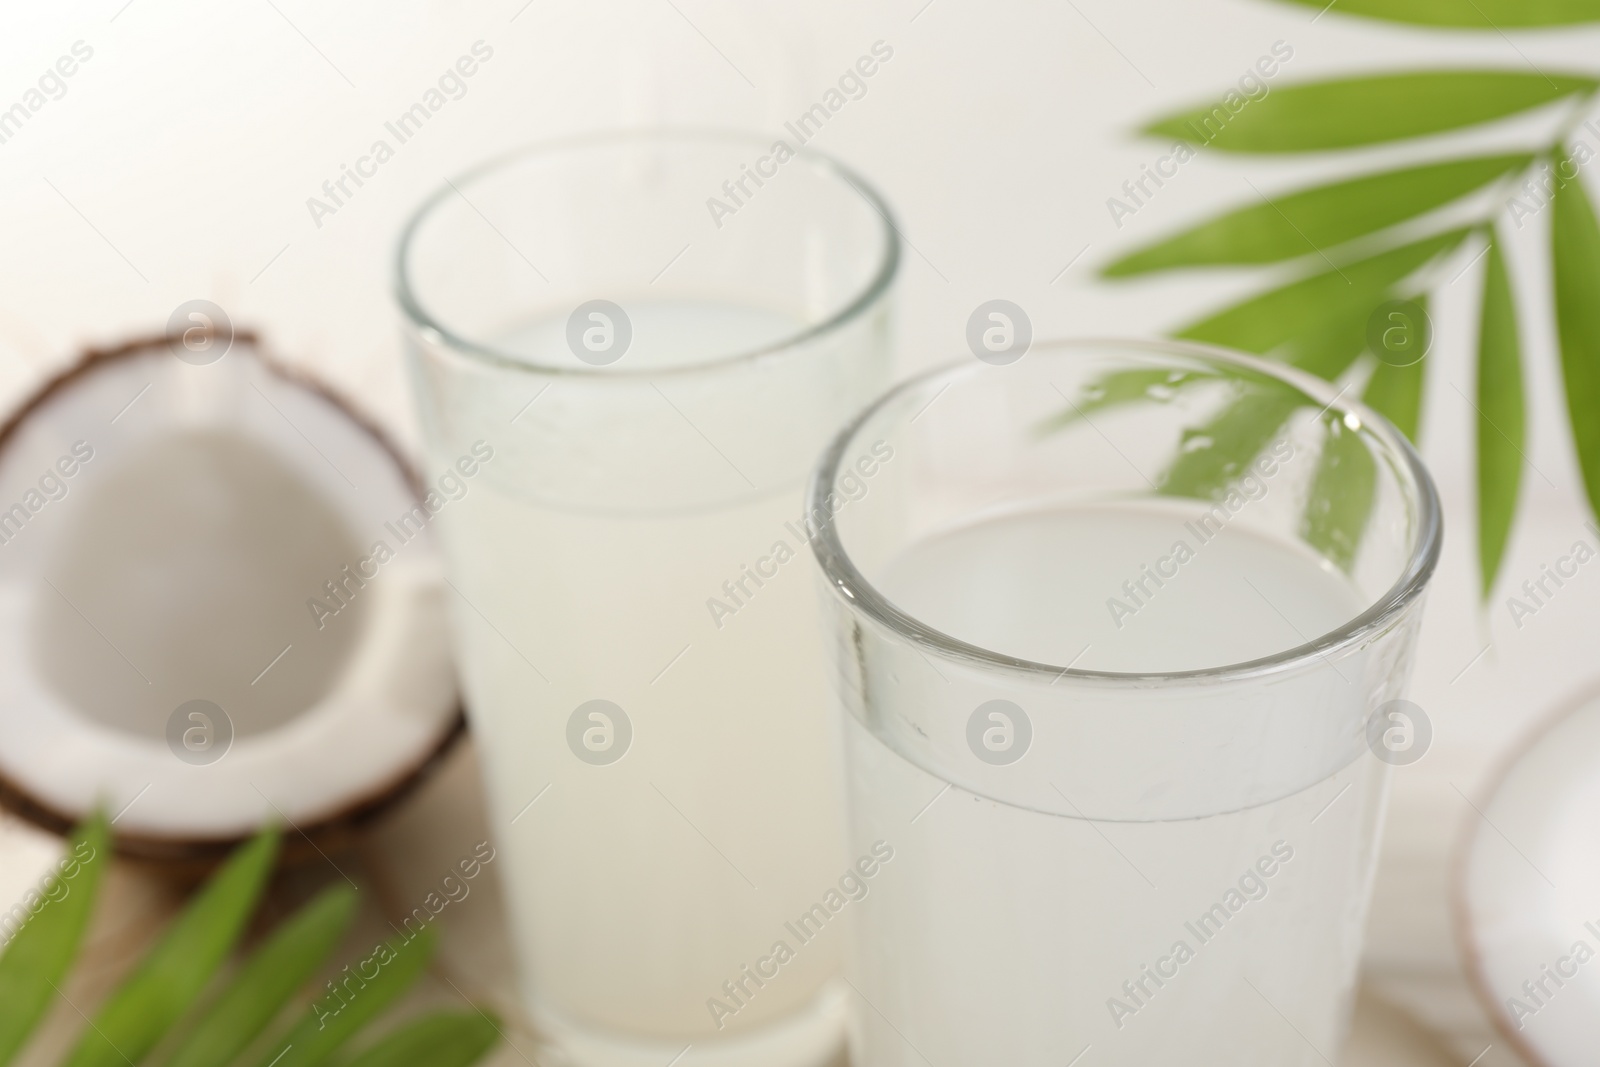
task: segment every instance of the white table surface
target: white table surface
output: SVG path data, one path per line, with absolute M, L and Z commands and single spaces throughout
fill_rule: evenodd
M 266 907 L 287 906 L 319 885 L 347 874 L 363 888 L 363 910 L 346 942 L 355 947 L 388 936 L 388 921 L 404 914 L 409 903 L 425 895 L 437 875 L 488 832 L 479 797 L 476 761 L 469 741 L 456 752 L 442 774 L 382 825 L 360 849 L 313 864 L 279 881 Z M 500 896 L 492 876 L 479 875 L 466 898 L 441 915 L 442 942 L 434 967 L 396 1013 L 396 1018 L 430 1007 L 462 1006 L 464 996 L 505 1018 L 507 1040 L 486 1063 L 486 1067 L 511 1067 L 534 1059 L 532 1038 L 518 1018 Z M 74 1005 L 88 1011 L 127 969 L 182 900 L 178 889 L 147 870 L 118 865 L 106 884 L 82 956 L 63 992 L 72 1003 L 58 1003 L 19 1067 L 53 1067 L 84 1025 Z M 1447 1067 L 1464 1063 L 1441 1040 L 1368 986 L 1361 989 L 1350 1039 L 1340 1067 Z M 0 824 L 0 891 L 13 895 L 11 881 L 23 872 L 48 865 L 61 852 L 58 840 L 7 817 Z

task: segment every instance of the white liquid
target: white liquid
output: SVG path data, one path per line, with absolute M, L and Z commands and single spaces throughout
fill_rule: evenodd
M 1186 820 L 1097 822 L 1027 810 L 946 785 L 893 751 L 854 718 L 846 719 L 854 850 L 883 839 L 896 850 L 856 914 L 861 930 L 853 979 L 867 1002 L 856 1014 L 856 1062 L 864 1067 L 923 1064 L 925 1056 L 944 1067 L 1060 1067 L 1085 1051 L 1085 1066 L 1177 1064 L 1225 1067 L 1284 1067 L 1336 1061 L 1354 975 L 1383 792 L 1380 762 L 1363 757 L 1278 802 Z M 1171 506 L 1125 503 L 1003 516 L 916 544 L 871 577 L 890 599 L 945 633 L 1012 655 L 1110 670 L 1171 670 L 1244 661 L 1293 647 L 1351 617 L 1362 605 L 1345 579 L 1301 550 L 1230 527 L 1204 545 L 1181 527 L 1190 514 Z M 1195 554 L 1118 629 L 1104 601 L 1184 537 Z M 1136 773 L 1139 738 L 1130 731 L 1127 750 L 1102 753 Z M 1202 915 L 1221 903 L 1223 920 L 1197 928 Z M 1036 749 L 1024 756 L 1036 771 L 1052 754 Z M 1230 811 L 1221 781 L 1216 811 Z
M 709 999 L 731 1004 L 723 985 L 768 952 L 787 921 L 810 907 L 844 870 L 828 695 L 811 552 L 798 533 L 801 482 L 811 457 L 797 455 L 790 485 L 728 505 L 639 514 L 623 501 L 598 513 L 531 501 L 518 492 L 516 468 L 485 465 L 486 480 L 441 518 L 458 585 L 471 606 L 455 603 L 467 687 L 503 849 L 518 961 L 534 1017 L 556 1033 L 574 1063 L 664 1064 L 693 1041 L 680 1063 L 813 1064 L 827 1062 L 842 1040 L 840 1013 L 823 991 L 837 973 L 844 934 L 832 931 L 803 949 L 731 1016 L 714 1017 Z M 684 362 L 684 333 L 698 339 L 698 355 L 740 352 L 793 332 L 795 323 L 746 309 L 630 304 L 635 340 L 622 366 Z M 632 722 L 632 742 L 622 759 L 601 767 L 582 762 L 567 745 L 568 719 L 579 705 L 597 698 L 617 703 Z M 732 602 L 723 585 L 771 554 L 779 541 L 794 553 L 758 586 L 746 579 L 736 615 L 714 619 L 708 598 Z M 562 322 L 543 322 L 518 333 L 515 344 L 538 364 L 567 363 Z M 727 1043 L 796 1018 L 776 1049 L 746 1055 Z M 559 381 L 538 405 L 561 404 Z M 550 409 L 535 405 L 518 425 Z

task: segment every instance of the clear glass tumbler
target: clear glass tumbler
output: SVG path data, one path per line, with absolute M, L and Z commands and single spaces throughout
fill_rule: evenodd
M 529 1014 L 565 1063 L 815 1065 L 830 1060 L 842 1045 L 841 932 L 779 953 L 784 927 L 838 880 L 844 865 L 828 694 L 802 499 L 806 476 L 829 436 L 887 386 L 889 294 L 900 251 L 885 205 L 861 180 L 822 156 L 762 137 L 671 132 L 591 137 L 523 151 L 454 180 L 421 208 L 400 242 L 397 286 L 436 491 L 428 500 L 447 553 L 456 644 L 504 866 L 514 946 Z
M 1043 1067 L 1172 1064 L 1277 1067 L 1333 1063 L 1347 1021 L 1390 766 L 1425 749 L 1426 720 L 1400 697 L 1442 532 L 1434 488 L 1414 451 L 1391 426 L 1326 383 L 1286 367 L 1206 348 L 1150 341 L 1042 344 L 1007 366 L 974 362 L 928 374 L 890 391 L 831 444 L 809 490 L 844 717 L 851 855 L 864 890 L 855 902 L 853 1060 L 858 1066 Z

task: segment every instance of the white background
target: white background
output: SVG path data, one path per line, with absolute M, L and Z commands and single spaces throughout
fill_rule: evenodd
M 1600 31 L 1544 31 L 1510 35 L 1410 30 L 1263 0 L 948 0 L 790 5 L 673 0 L 509 0 L 495 3 L 112 0 L 89 4 L 10 4 L 0 19 L 0 109 L 11 105 L 78 39 L 95 54 L 0 152 L 0 403 L 8 407 L 85 346 L 161 329 L 177 304 L 201 296 L 224 305 L 237 325 L 259 327 L 277 353 L 329 380 L 405 436 L 412 431 L 387 278 L 393 239 L 408 210 L 449 175 L 511 146 L 568 133 L 668 122 L 771 130 L 816 101 L 838 74 L 882 39 L 895 55 L 813 143 L 859 168 L 888 197 L 909 243 L 900 284 L 898 349 L 903 371 L 961 356 L 966 317 L 979 302 L 1001 296 L 1025 307 L 1039 336 L 1160 333 L 1253 286 L 1250 278 L 1209 275 L 1110 287 L 1093 280 L 1095 266 L 1188 220 L 1255 198 L 1245 178 L 1266 192 L 1353 166 L 1348 157 L 1291 162 L 1203 153 L 1119 230 L 1105 202 L 1168 146 L 1132 136 L 1139 122 L 1216 95 L 1281 39 L 1295 50 L 1274 85 L 1336 73 L 1470 62 L 1520 69 L 1595 69 Z M 1400 775 L 1372 942 L 1372 967 L 1415 992 L 1448 964 L 1444 856 L 1497 749 L 1594 673 L 1591 635 L 1600 612 L 1600 563 L 1518 631 L 1500 602 L 1477 608 L 1470 442 L 1476 265 L 1439 295 L 1424 448 L 1448 501 L 1448 555 L 1433 596 L 1414 694 L 1436 723 L 1435 751 Z M 1555 375 L 1542 221 L 1513 234 L 1533 413 L 1525 503 L 1505 575 L 1514 586 L 1582 534 L 1580 496 Z M 495 52 L 452 101 L 335 215 L 315 225 L 305 204 L 480 38 Z M 1495 143 L 1537 143 L 1558 116 L 1553 112 L 1482 134 Z M 7 861 L 0 891 L 18 894 L 33 874 Z

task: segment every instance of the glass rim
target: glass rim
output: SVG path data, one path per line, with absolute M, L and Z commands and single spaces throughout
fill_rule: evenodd
M 1359 643 L 1384 628 L 1422 594 L 1437 565 L 1442 547 L 1442 514 L 1436 486 L 1415 448 L 1388 420 L 1358 401 L 1344 399 L 1346 390 L 1292 366 L 1210 345 L 1161 339 L 1111 338 L 1075 338 L 1044 341 L 1031 346 L 1025 360 L 1037 352 L 1109 349 L 1202 359 L 1229 365 L 1284 383 L 1328 409 L 1351 413 L 1403 462 L 1417 506 L 1417 530 L 1405 565 L 1395 582 L 1361 611 L 1333 630 L 1266 657 L 1208 667 L 1166 672 L 1116 672 L 1054 665 L 1004 654 L 948 635 L 898 608 L 861 573 L 842 544 L 828 498 L 850 445 L 873 417 L 900 398 L 945 380 L 940 392 L 962 377 L 997 370 L 968 359 L 945 364 L 914 376 L 887 391 L 837 433 L 817 463 L 806 494 L 806 513 L 824 515 L 813 542 L 814 555 L 830 588 L 848 606 L 916 646 L 950 659 L 1013 673 L 1091 683 L 1162 685 L 1241 680 L 1291 669 Z
M 774 341 L 700 362 L 656 368 L 560 367 L 530 363 L 493 344 L 460 335 L 428 310 L 408 275 L 412 251 L 421 227 L 452 194 L 466 199 L 459 188 L 524 160 L 609 146 L 629 146 L 658 142 L 682 144 L 741 144 L 761 152 L 784 138 L 748 131 L 710 127 L 667 126 L 602 131 L 528 143 L 485 160 L 450 179 L 426 197 L 410 215 L 399 236 L 392 260 L 394 296 L 409 323 L 431 342 L 502 369 L 539 376 L 600 380 L 681 377 L 717 372 L 789 350 L 849 325 L 875 304 L 892 285 L 901 259 L 901 236 L 888 204 L 872 185 L 851 168 L 827 154 L 802 146 L 789 148 L 814 169 L 838 179 L 858 195 L 878 217 L 883 246 L 877 266 L 859 290 L 837 310 Z

